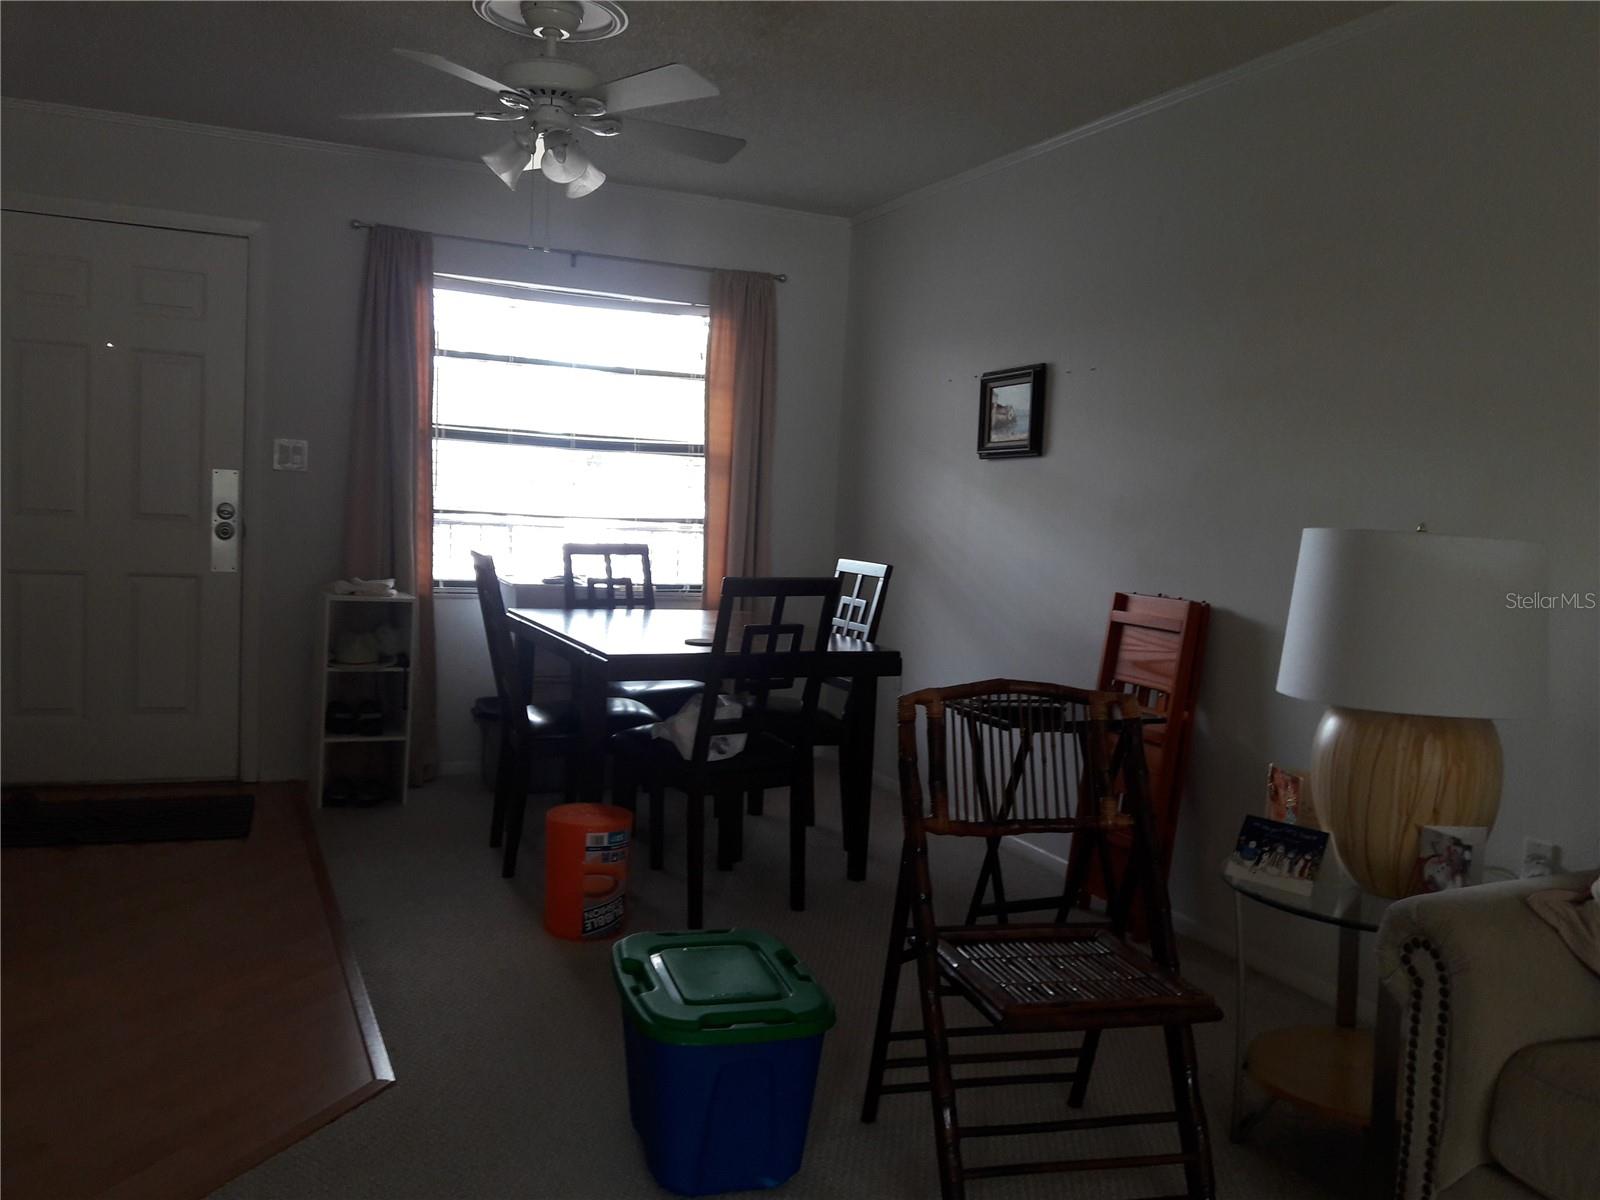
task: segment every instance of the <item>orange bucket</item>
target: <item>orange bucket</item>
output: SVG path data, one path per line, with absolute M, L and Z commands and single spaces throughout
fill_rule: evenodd
M 576 940 L 613 937 L 622 932 L 626 911 L 627 862 L 634 815 L 622 807 L 581 803 L 556 806 L 547 813 L 544 927 L 554 936 Z

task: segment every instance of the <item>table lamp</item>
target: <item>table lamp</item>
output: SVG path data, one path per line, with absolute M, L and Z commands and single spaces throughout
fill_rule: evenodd
M 1546 708 L 1546 619 L 1543 611 L 1514 608 L 1507 595 L 1535 593 L 1545 581 L 1545 550 L 1535 543 L 1404 532 L 1310 528 L 1303 530 L 1276 691 L 1329 705 L 1315 733 L 1311 768 L 1313 802 L 1347 869 L 1361 886 L 1373 894 L 1396 898 L 1412 891 L 1418 836 L 1423 825 L 1492 826 L 1500 801 L 1502 749 L 1491 718 L 1537 715 Z

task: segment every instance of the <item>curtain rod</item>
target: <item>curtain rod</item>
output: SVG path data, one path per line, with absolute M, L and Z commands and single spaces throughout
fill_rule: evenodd
M 425 230 L 418 230 L 432 237 L 464 242 L 569 256 L 574 259 L 584 257 L 612 261 L 665 267 L 711 273 L 715 268 L 662 260 L 541 246 L 461 235 L 444 234 Z M 376 223 L 352 218 L 349 223 L 352 229 L 372 229 Z M 787 274 L 757 272 L 767 274 L 778 283 L 788 281 Z

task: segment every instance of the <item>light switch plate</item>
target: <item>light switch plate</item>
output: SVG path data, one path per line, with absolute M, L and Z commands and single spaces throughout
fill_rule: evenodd
M 273 469 L 280 471 L 306 471 L 308 467 L 308 441 L 301 439 L 275 438 L 273 442 Z

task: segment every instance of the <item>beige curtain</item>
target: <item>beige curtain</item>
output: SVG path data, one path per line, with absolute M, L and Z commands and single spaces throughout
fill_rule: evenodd
M 719 604 L 723 576 L 765 575 L 770 568 L 770 481 L 776 386 L 776 285 L 771 275 L 745 272 L 713 272 L 707 370 L 706 535 L 705 608 L 715 608 Z
M 369 230 L 365 280 L 361 304 L 356 386 L 349 461 L 342 568 L 347 576 L 396 579 L 397 589 L 417 595 L 418 659 L 412 666 L 411 784 L 425 783 L 436 774 L 438 762 L 434 630 L 432 600 L 432 527 L 433 277 L 431 237 L 414 231 L 381 226 Z

